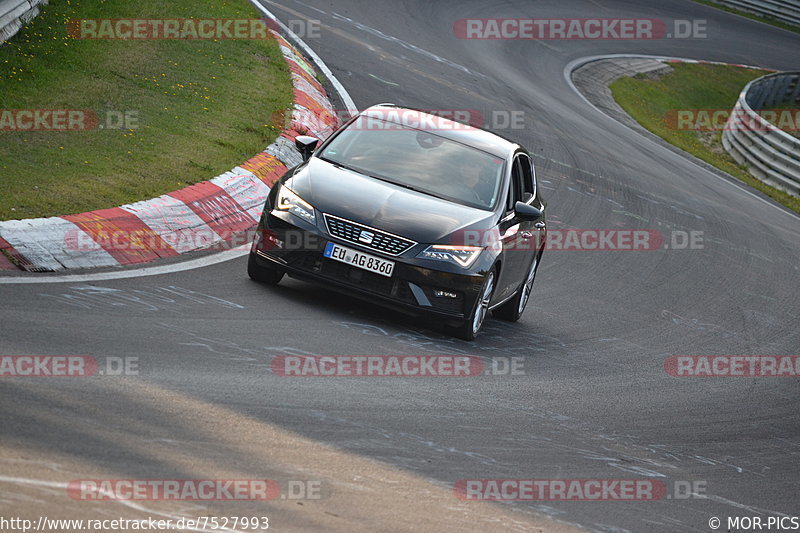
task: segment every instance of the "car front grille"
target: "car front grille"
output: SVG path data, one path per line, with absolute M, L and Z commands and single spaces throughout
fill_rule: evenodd
M 393 256 L 398 256 L 417 244 L 416 242 L 367 226 L 331 215 L 323 214 L 329 234 L 352 243 Z

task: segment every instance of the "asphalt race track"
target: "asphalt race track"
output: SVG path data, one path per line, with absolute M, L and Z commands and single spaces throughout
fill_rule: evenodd
M 0 285 L 0 353 L 138 358 L 138 375 L 69 379 L 0 379 L 0 507 L 3 515 L 87 517 L 161 514 L 268 514 L 276 531 L 534 531 L 576 527 L 605 532 L 707 532 L 710 517 L 730 517 L 800 515 L 800 386 L 795 378 L 675 378 L 663 371 L 669 355 L 800 355 L 800 218 L 760 195 L 709 172 L 596 111 L 568 86 L 563 70 L 569 62 L 590 55 L 622 53 L 664 55 L 756 65 L 781 70 L 800 70 L 799 35 L 687 1 L 400 1 L 390 2 L 263 0 L 281 21 L 318 20 L 319 36 L 305 39 L 338 77 L 360 109 L 382 101 L 429 109 L 472 109 L 491 117 L 512 109 L 524 115 L 524 129 L 493 128 L 532 150 L 553 228 L 636 228 L 703 233 L 702 249 L 635 251 L 547 251 L 527 311 L 517 325 L 490 320 L 474 344 L 452 339 L 427 323 L 287 278 L 275 289 L 248 280 L 245 257 L 169 274 L 104 281 Z M 62 484 L 73 479 L 201 478 L 321 480 L 324 497 L 317 501 L 278 501 L 267 504 L 152 502 L 137 506 L 68 498 Z M 456 379 L 284 378 L 269 372 L 271 358 L 285 354 L 376 355 L 411 354 L 469 354 L 500 363 L 522 357 L 524 373 Z M 506 41 L 457 39 L 452 22 L 469 17 L 706 19 L 709 33 L 706 39 Z M 702 495 L 646 501 L 462 503 L 451 490 L 458 480 L 475 478 L 656 479 L 667 485 L 694 483 Z

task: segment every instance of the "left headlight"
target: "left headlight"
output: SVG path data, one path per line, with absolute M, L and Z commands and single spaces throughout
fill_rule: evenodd
M 420 253 L 417 257 L 425 259 L 448 261 L 456 264 L 462 267 L 467 268 L 474 263 L 484 248 L 476 246 L 440 245 L 431 245 Z
M 280 187 L 277 195 L 275 209 L 283 211 L 287 211 L 312 224 L 315 224 L 315 211 L 313 207 L 293 191 L 284 185 Z

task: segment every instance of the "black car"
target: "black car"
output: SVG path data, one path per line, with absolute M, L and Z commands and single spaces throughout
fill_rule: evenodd
M 417 313 L 428 313 L 437 317 L 459 337 L 471 341 L 479 331 L 489 310 L 498 318 L 516 322 L 527 304 L 546 240 L 545 205 L 538 189 L 532 160 L 526 149 L 493 133 L 423 112 L 384 104 L 360 112 L 321 144 L 314 137 L 298 136 L 295 143 L 306 161 L 287 172 L 272 188 L 265 205 L 248 260 L 248 273 L 253 280 L 277 285 L 285 273 L 297 278 L 323 282 L 326 286 Z

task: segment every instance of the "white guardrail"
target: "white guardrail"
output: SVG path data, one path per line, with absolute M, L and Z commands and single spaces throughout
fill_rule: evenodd
M 724 129 L 722 136 L 723 147 L 740 163 L 748 165 L 750 173 L 758 179 L 795 196 L 800 197 L 800 139 L 776 127 L 759 114 L 756 110 L 764 110 L 788 104 L 795 108 L 800 107 L 800 72 L 782 72 L 764 76 L 751 81 L 742 91 Z M 794 117 L 798 113 L 791 113 Z
M 47 0 L 0 0 L 0 43 L 2 43 L 18 32 L 21 27 L 39 14 L 39 5 L 43 4 L 47 4 Z
M 800 0 L 712 0 L 716 3 L 729 7 L 757 14 L 769 18 L 775 19 L 789 24 L 800 25 Z

